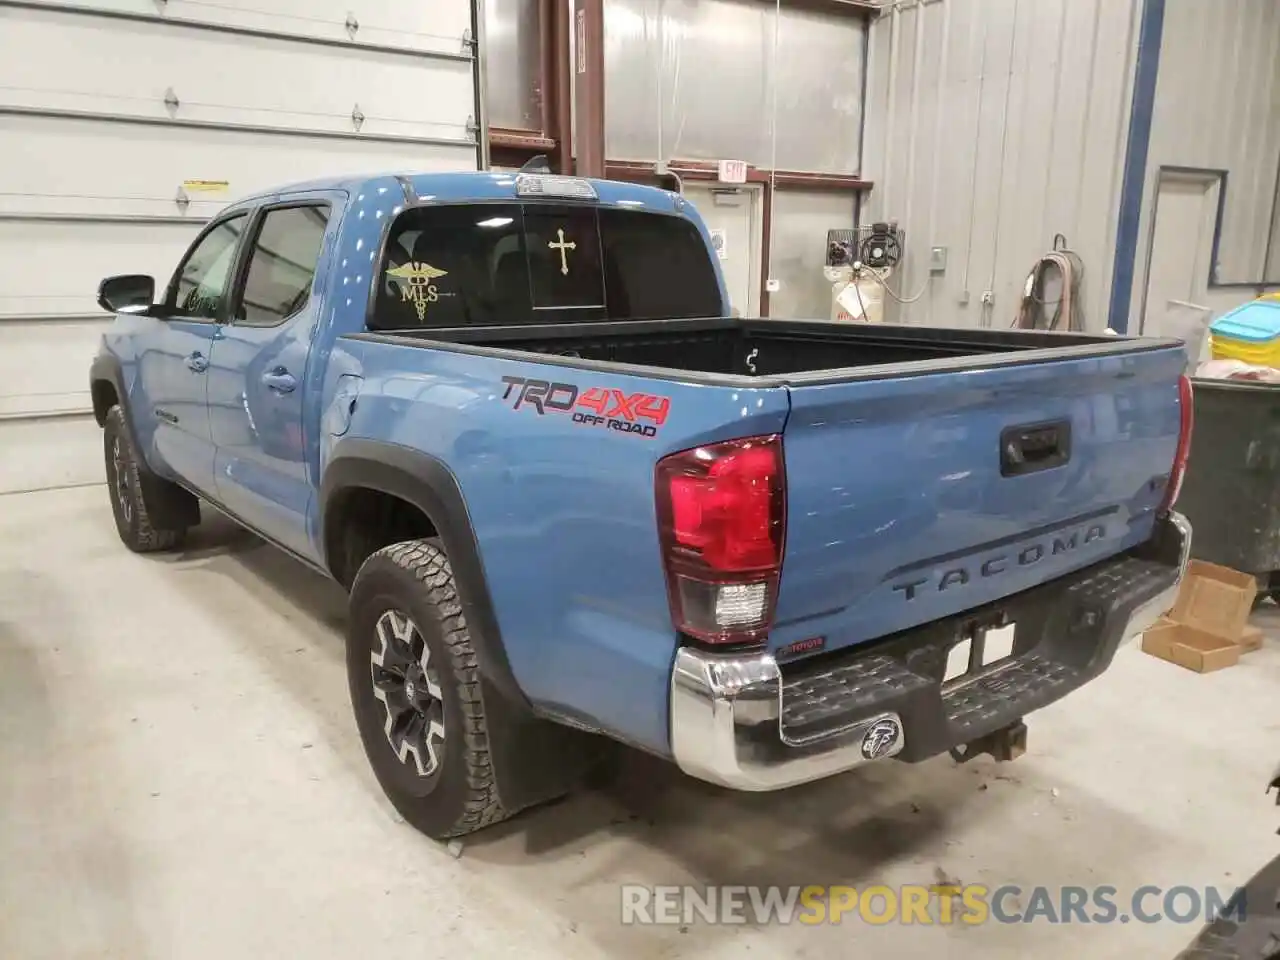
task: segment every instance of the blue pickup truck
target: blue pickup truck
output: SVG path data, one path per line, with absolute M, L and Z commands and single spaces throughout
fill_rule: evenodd
M 655 188 L 527 172 L 375 176 L 304 184 L 234 203 L 204 228 L 161 291 L 150 276 L 109 277 L 100 286 L 99 303 L 116 314 L 89 375 L 115 521 L 124 545 L 139 553 L 177 548 L 208 504 L 349 589 L 348 672 L 353 711 L 370 762 L 389 798 L 411 823 L 435 838 L 463 835 L 570 789 L 611 739 L 670 759 L 692 776 L 744 791 L 780 789 L 876 760 L 1020 753 L 1025 717 L 1104 671 L 1119 645 L 1169 608 L 1187 559 L 1190 528 L 1173 510 L 1190 436 L 1189 389 L 1180 342 L 1027 331 L 857 325 L 732 318 L 706 226 L 683 196 Z

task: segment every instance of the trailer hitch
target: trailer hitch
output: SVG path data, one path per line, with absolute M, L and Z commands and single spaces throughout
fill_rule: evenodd
M 1025 723 L 1021 720 L 949 751 L 956 763 L 965 763 L 981 754 L 989 754 L 998 762 L 1008 762 L 1016 759 L 1026 752 L 1028 730 Z

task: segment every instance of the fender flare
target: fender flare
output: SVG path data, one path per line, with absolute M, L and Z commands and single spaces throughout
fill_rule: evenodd
M 115 390 L 116 404 L 120 408 L 128 438 L 138 458 L 139 480 L 153 521 L 162 526 L 173 527 L 191 527 L 199 524 L 201 518 L 198 498 L 180 485 L 158 474 L 148 462 L 146 450 L 139 441 L 119 359 L 108 353 L 95 358 L 91 365 L 90 382 L 94 416 L 99 426 L 105 426 L 106 416 L 113 404 L 100 402 L 98 384 L 108 384 Z
M 99 404 L 97 385 L 101 383 L 108 383 L 113 389 L 122 412 L 129 435 L 135 449 L 142 453 L 128 400 L 129 395 L 125 388 L 122 366 L 118 358 L 107 353 L 96 357 L 92 362 L 89 375 L 94 416 L 99 426 L 104 426 L 106 415 L 110 406 Z
M 371 489 L 400 498 L 414 505 L 432 521 L 448 556 L 476 655 L 480 674 L 513 708 L 532 714 L 532 709 L 511 668 L 490 596 L 477 541 L 467 507 L 455 475 L 441 460 L 418 450 L 389 442 L 347 437 L 338 441 L 323 474 L 319 495 L 321 530 L 325 567 L 332 573 L 334 566 L 328 554 L 331 512 L 341 492 L 355 488 Z

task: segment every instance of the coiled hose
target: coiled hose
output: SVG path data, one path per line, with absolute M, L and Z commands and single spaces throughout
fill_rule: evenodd
M 1084 269 L 1083 262 L 1074 252 L 1066 248 L 1065 239 L 1060 234 L 1055 238 L 1054 249 L 1038 260 L 1027 277 L 1022 302 L 1013 326 L 1017 329 L 1085 332 L 1085 324 L 1083 290 Z M 1061 293 L 1057 299 L 1045 299 L 1045 290 L 1056 280 Z

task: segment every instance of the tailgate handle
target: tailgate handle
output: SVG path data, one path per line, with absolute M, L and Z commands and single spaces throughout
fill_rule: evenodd
M 1061 466 L 1070 460 L 1071 425 L 1069 420 L 1023 425 L 1006 428 L 1001 434 L 1001 475 L 1006 476 L 1016 476 Z

